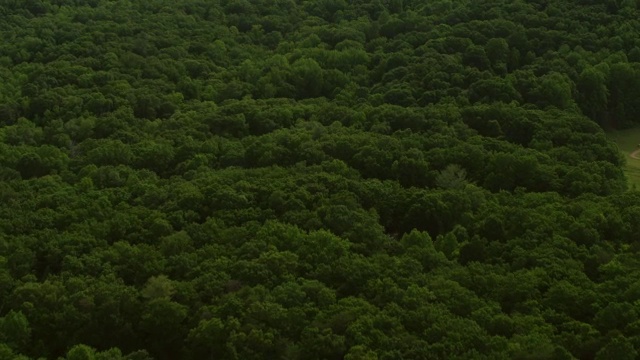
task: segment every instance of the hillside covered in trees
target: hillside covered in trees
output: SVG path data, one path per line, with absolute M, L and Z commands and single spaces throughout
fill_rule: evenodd
M 625 160 L 603 130 L 628 127 L 640 122 L 640 0 L 427 0 L 4 0 L 0 2 L 0 238 L 0 359 L 239 359 L 391 360 L 396 359 L 636 359 L 640 351 L 640 192 L 628 187 L 623 170 Z

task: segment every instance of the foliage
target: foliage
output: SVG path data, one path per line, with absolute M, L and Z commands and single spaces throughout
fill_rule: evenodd
M 592 359 L 635 358 L 640 351 L 639 192 L 627 189 L 623 157 L 602 129 L 630 127 L 640 121 L 640 16 L 635 1 L 343 1 L 149 0 L 31 0 L 0 2 L 0 92 L 0 358 L 67 359 Z

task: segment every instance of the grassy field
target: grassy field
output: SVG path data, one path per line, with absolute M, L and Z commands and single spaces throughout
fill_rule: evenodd
M 624 153 L 627 163 L 625 171 L 627 176 L 630 188 L 635 185 L 640 190 L 640 159 L 631 158 L 630 154 L 636 150 L 640 149 L 637 144 L 640 144 L 640 127 L 630 129 L 622 130 L 608 131 L 607 134 L 608 138 L 617 144 L 620 151 Z

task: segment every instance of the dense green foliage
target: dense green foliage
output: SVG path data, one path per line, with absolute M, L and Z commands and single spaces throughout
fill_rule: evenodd
M 640 192 L 627 191 L 622 158 L 601 127 L 624 127 L 640 121 L 640 2 L 633 0 L 437 1 L 255 0 L 0 0 L 0 333 L 0 358 L 129 359 L 635 359 L 640 350 Z

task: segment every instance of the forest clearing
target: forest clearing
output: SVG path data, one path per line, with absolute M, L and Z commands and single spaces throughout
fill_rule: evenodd
M 634 187 L 640 188 L 640 148 L 637 143 L 640 142 L 640 126 L 628 129 L 620 130 L 615 130 L 607 132 L 608 138 L 616 143 L 621 152 L 624 156 L 626 161 L 625 174 L 627 177 L 630 189 Z

